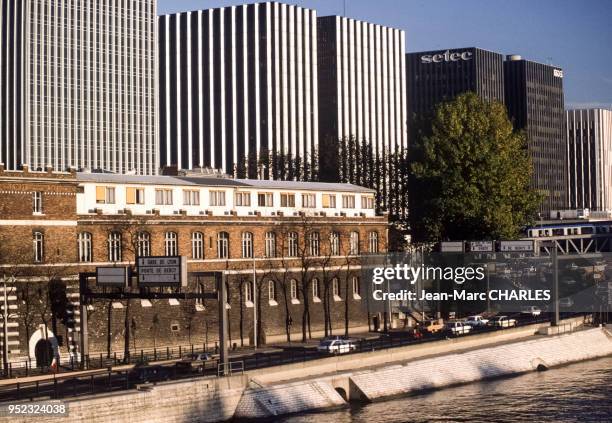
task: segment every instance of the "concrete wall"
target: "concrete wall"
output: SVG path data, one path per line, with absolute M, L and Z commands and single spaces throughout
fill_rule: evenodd
M 385 350 L 380 350 L 344 356 L 334 356 L 311 362 L 294 363 L 275 367 L 271 369 L 261 369 L 250 371 L 248 375 L 262 385 L 306 377 L 316 377 L 326 374 L 351 371 L 376 366 L 387 365 L 391 363 L 423 358 L 438 354 L 449 353 L 466 349 L 487 346 L 496 343 L 530 337 L 536 333 L 543 327 L 548 327 L 551 323 L 543 323 L 508 329 L 492 333 L 486 333 L 464 337 L 450 338 L 444 341 L 412 345 Z M 584 317 L 563 320 L 564 323 L 571 323 L 576 327 L 583 323 Z
M 490 378 L 536 370 L 540 364 L 548 367 L 605 356 L 612 354 L 612 334 L 602 327 L 558 336 L 533 338 L 525 341 L 482 348 L 420 360 L 414 360 L 377 369 L 342 374 L 292 383 L 274 385 L 245 391 L 236 409 L 236 418 L 259 418 L 323 408 L 343 404 L 338 399 L 369 401 L 380 398 L 411 393 L 422 390 L 435 389 Z
M 80 423 L 112 423 L 116 422 L 145 423 L 166 423 L 213 422 L 229 420 L 234 414 L 237 405 L 247 384 L 248 378 L 245 374 L 221 379 L 214 378 L 162 383 L 155 386 L 149 391 L 132 391 L 65 401 L 70 409 L 68 418 L 36 417 L 38 423 L 57 423 L 61 422 Z M 21 423 L 29 423 L 33 419 L 23 418 L 0 418 L 0 422 Z

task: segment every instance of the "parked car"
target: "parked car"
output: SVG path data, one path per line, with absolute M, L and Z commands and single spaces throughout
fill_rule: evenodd
M 443 330 L 444 328 L 444 323 L 442 319 L 434 319 L 430 320 L 427 320 L 421 323 L 421 330 L 426 333 L 436 333 Z
M 324 340 L 320 342 L 317 348 L 318 351 L 330 354 L 341 354 L 348 353 L 355 349 L 355 344 L 350 341 L 339 339 L 333 340 Z
M 176 367 L 180 369 L 186 370 L 188 369 L 192 370 L 196 370 L 201 373 L 206 367 L 206 362 L 213 360 L 212 354 L 208 353 L 195 353 L 184 356 L 180 361 L 176 363 Z
M 478 315 L 468 316 L 464 323 L 467 325 L 471 326 L 473 328 L 486 326 L 488 324 L 489 320 L 484 318 L 480 315 Z
M 509 318 L 508 316 L 495 316 L 495 317 L 491 319 L 489 323 L 491 326 L 498 327 L 512 327 L 516 326 L 516 319 Z
M 458 322 L 447 322 L 445 326 L 445 331 L 446 331 L 455 336 L 462 335 L 469 333 L 472 329 L 473 328 L 469 325 L 456 321 Z
M 159 365 L 137 365 L 131 369 L 128 376 L 130 381 L 137 383 L 154 383 L 156 382 L 170 380 L 172 376 L 172 370 L 171 368 Z
M 538 316 L 540 315 L 542 311 L 539 307 L 535 306 L 527 306 L 529 307 L 525 307 L 521 312 L 523 314 L 528 314 L 532 316 Z
M 572 306 L 573 306 L 574 302 L 571 298 L 567 297 L 565 297 L 559 299 L 559 306 L 561 307 L 568 308 Z

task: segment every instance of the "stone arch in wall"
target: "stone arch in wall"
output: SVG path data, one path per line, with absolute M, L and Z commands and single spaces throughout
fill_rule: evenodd
M 57 339 L 54 333 L 50 329 L 45 327 L 42 323 L 35 332 L 31 335 L 28 347 L 29 357 L 33 364 L 42 360 L 47 349 L 49 349 L 49 353 L 52 355 L 51 360 L 56 357 L 58 364 L 60 360 L 60 353 Z

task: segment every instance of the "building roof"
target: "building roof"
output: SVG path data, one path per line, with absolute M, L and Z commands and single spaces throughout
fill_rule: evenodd
M 128 175 L 122 174 L 77 172 L 77 182 L 84 182 L 126 184 L 166 185 L 220 187 L 274 189 L 308 191 L 328 191 L 370 193 L 375 193 L 375 190 L 351 184 L 345 183 L 306 182 L 292 181 L 260 180 L 189 176 L 162 176 Z

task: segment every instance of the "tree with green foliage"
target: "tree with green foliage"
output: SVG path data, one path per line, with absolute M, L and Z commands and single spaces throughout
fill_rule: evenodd
M 413 242 L 434 242 L 442 240 L 483 239 L 511 239 L 519 236 L 520 230 L 534 219 L 542 197 L 530 186 L 532 164 L 526 150 L 526 139 L 524 133 L 514 131 L 503 103 L 484 101 L 474 93 L 467 93 L 438 105 L 429 123 L 415 137 L 409 154 L 410 164 L 410 221 Z

